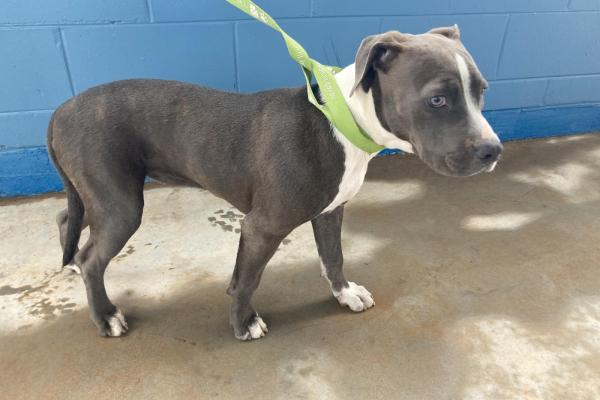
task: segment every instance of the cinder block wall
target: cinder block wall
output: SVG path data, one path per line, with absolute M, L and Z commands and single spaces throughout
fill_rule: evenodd
M 289 58 L 278 33 L 248 18 L 223 0 L 1 0 L 0 9 L 0 196 L 38 193 L 61 188 L 48 159 L 44 147 L 46 127 L 53 109 L 70 97 L 92 86 L 113 80 L 136 77 L 176 79 L 233 91 L 250 92 L 269 88 L 302 84 L 302 76 Z M 419 1 L 397 0 L 256 0 L 266 10 L 316 58 L 325 63 L 343 65 L 351 63 L 360 40 L 367 35 L 389 30 L 419 33 L 438 26 L 459 24 L 463 39 L 491 84 L 486 101 L 486 114 L 504 140 L 588 131 L 600 129 L 600 0 L 441 0 Z

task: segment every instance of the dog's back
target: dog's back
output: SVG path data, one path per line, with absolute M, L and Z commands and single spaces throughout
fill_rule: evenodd
M 161 182 L 203 187 L 226 199 L 243 211 L 249 211 L 251 194 L 258 186 L 280 184 L 271 180 L 280 177 L 268 174 L 269 169 L 276 168 L 283 176 L 287 167 L 300 183 L 309 163 L 317 156 L 331 157 L 331 153 L 338 153 L 335 158 L 343 158 L 339 146 L 329 133 L 329 123 L 307 100 L 304 88 L 281 89 L 253 94 L 229 93 L 185 83 L 159 80 L 128 80 L 114 82 L 89 89 L 60 106 L 54 114 L 48 146 L 66 175 L 77 185 L 77 181 L 89 181 L 91 177 L 105 187 L 110 187 L 114 174 L 142 182 L 147 175 Z M 105 171 L 109 164 L 111 171 Z

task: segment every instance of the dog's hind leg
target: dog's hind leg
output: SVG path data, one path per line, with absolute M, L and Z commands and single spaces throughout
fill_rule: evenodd
M 267 228 L 263 218 L 251 211 L 243 220 L 241 226 L 241 234 L 235 268 L 227 292 L 232 298 L 230 321 L 236 338 L 242 340 L 258 339 L 266 334 L 268 330 L 266 325 L 253 308 L 251 304 L 251 297 L 258 286 L 263 272 L 266 265 L 290 230 L 275 230 L 271 228 Z
M 75 256 L 76 264 L 80 265 L 82 278 L 85 284 L 90 316 L 101 336 L 120 336 L 126 332 L 128 327 L 122 312 L 110 301 L 106 292 L 104 281 L 104 273 L 111 259 L 116 256 L 140 225 L 143 207 L 143 177 L 140 182 L 132 182 L 128 185 L 122 185 L 119 189 L 112 187 L 108 188 L 104 191 L 94 191 L 93 196 L 83 200 L 95 199 L 92 205 L 86 204 L 90 229 L 90 236 L 87 242 Z
M 64 209 L 57 214 L 56 220 L 59 230 L 59 238 L 61 247 L 64 251 L 67 233 L 68 217 L 68 210 Z M 75 260 L 72 260 L 72 262 L 65 266 L 77 274 L 81 273 L 79 265 L 75 264 Z M 87 214 L 85 212 L 81 229 L 82 231 L 89 225 L 87 221 Z M 77 248 L 76 253 L 80 250 Z
M 343 214 L 343 206 L 340 206 L 329 213 L 319 215 L 311 221 L 321 263 L 322 276 L 326 278 L 329 283 L 334 296 L 341 305 L 348 306 L 352 311 L 359 312 L 367 309 L 375 305 L 373 298 L 370 292 L 365 288 L 352 282 L 348 282 L 343 273 L 343 256 L 341 244 L 341 233 Z

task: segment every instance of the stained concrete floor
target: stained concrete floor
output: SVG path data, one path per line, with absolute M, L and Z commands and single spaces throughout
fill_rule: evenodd
M 304 225 L 290 235 L 271 261 L 255 298 L 255 305 L 271 329 L 266 338 L 246 344 L 234 339 L 228 324 L 228 299 L 225 290 L 234 261 L 240 215 L 225 202 L 199 190 L 163 187 L 147 190 L 143 225 L 107 271 L 108 293 L 129 318 L 130 334 L 113 340 L 97 337 L 87 314 L 84 289 L 79 277 L 58 268 L 60 254 L 54 216 L 66 204 L 62 195 L 25 200 L 0 201 L 0 397 L 7 399 L 164 399 L 168 398 L 279 399 L 599 399 L 600 395 L 600 135 L 589 135 L 506 144 L 505 157 L 495 172 L 466 179 L 453 179 L 435 175 L 414 157 L 395 156 L 374 160 L 364 188 L 347 207 L 343 233 L 347 276 L 373 292 L 377 306 L 357 315 L 337 305 L 320 273 L 310 226 Z

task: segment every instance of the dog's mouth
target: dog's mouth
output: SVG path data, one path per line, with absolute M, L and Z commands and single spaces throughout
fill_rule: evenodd
M 438 174 L 450 177 L 468 177 L 485 172 L 492 172 L 498 164 L 499 159 L 488 163 L 484 163 L 473 159 L 464 154 L 454 152 L 443 154 L 437 154 L 429 153 L 420 148 L 415 146 L 415 153 L 429 167 Z
M 489 173 L 490 172 L 494 171 L 494 170 L 498 163 L 498 161 L 495 161 L 489 165 L 485 170 L 485 172 Z
M 498 162 L 497 160 L 490 163 L 485 163 L 481 164 L 470 161 L 470 160 L 466 163 L 464 159 L 457 159 L 453 157 L 453 154 L 448 154 L 443 158 L 443 162 L 448 171 L 445 175 L 459 177 L 468 177 L 484 172 L 492 172 L 495 168 Z

